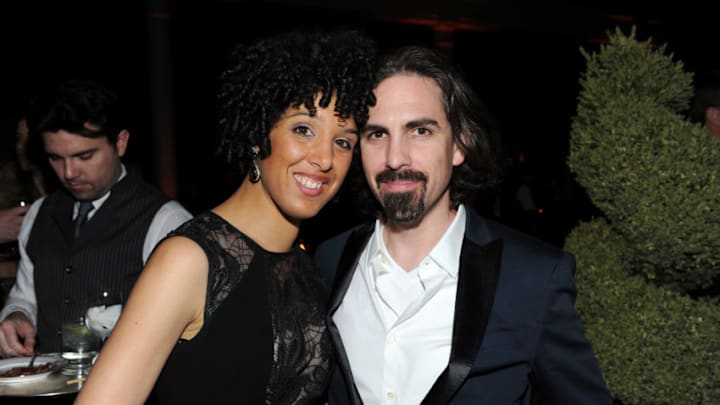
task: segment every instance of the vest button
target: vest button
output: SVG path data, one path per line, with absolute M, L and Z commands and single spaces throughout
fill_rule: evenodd
M 62 329 L 60 328 L 58 328 L 56 332 L 58 336 L 61 336 L 62 334 Z
M 64 303 L 69 305 L 70 304 L 72 303 L 72 299 L 69 297 L 65 297 L 64 302 Z
M 72 273 L 73 269 L 71 266 L 67 266 L 66 268 L 65 266 L 64 272 L 68 274 Z

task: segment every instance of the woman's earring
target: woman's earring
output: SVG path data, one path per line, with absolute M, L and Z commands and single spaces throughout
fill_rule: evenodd
M 261 173 L 258 162 L 260 149 L 258 145 L 256 145 L 251 148 L 250 153 L 252 159 L 251 164 L 250 170 L 249 179 L 252 183 L 257 183 L 261 177 Z

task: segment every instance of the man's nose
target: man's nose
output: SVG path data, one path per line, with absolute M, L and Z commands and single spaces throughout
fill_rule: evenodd
M 391 137 L 386 150 L 386 165 L 393 170 L 398 170 L 405 166 L 409 165 L 410 161 L 409 156 L 409 147 L 402 137 Z
M 73 179 L 77 177 L 77 172 L 78 172 L 77 168 L 75 164 L 72 160 L 68 159 L 63 162 L 64 168 L 64 177 L 67 179 Z

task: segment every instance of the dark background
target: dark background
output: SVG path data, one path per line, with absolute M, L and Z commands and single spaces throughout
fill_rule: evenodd
M 532 224 L 507 217 L 501 219 L 558 245 L 578 220 L 598 215 L 565 166 L 571 120 L 575 109 L 579 77 L 585 66 L 579 49 L 594 51 L 606 40 L 606 32 L 618 26 L 626 32 L 635 25 L 638 38 L 664 45 L 694 73 L 720 67 L 720 19 L 706 9 L 711 3 L 678 2 L 668 5 L 628 1 L 590 1 L 470 0 L 412 1 L 408 0 L 298 1 L 163 0 L 147 1 L 7 1 L 0 3 L 0 49 L 3 69 L 0 74 L 0 106 L 3 119 L 2 148 L 11 147 L 14 134 L 8 125 L 31 95 L 44 86 L 72 77 L 90 77 L 99 79 L 118 89 L 125 100 L 130 100 L 133 122 L 128 161 L 141 167 L 146 177 L 195 213 L 219 203 L 237 187 L 237 180 L 223 174 L 224 168 L 213 155 L 215 138 L 214 98 L 216 81 L 225 57 L 234 44 L 296 26 L 338 26 L 356 28 L 375 38 L 382 49 L 411 43 L 439 47 L 454 58 L 488 106 L 498 122 L 508 163 L 527 174 L 542 214 L 536 213 Z M 358 218 L 343 205 L 334 205 L 304 227 L 303 235 L 309 245 L 353 223 Z M 484 214 L 493 215 L 491 202 L 478 207 Z

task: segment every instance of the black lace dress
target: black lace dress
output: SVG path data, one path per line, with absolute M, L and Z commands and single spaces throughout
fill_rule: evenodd
M 330 340 L 326 332 L 323 288 L 308 256 L 298 248 L 284 254 L 268 252 L 213 212 L 204 212 L 172 233 L 190 238 L 202 247 L 210 261 L 204 323 L 199 333 L 190 340 L 182 340 L 177 343 L 157 381 L 153 395 L 157 404 L 314 404 L 320 401 L 329 378 L 332 352 Z

